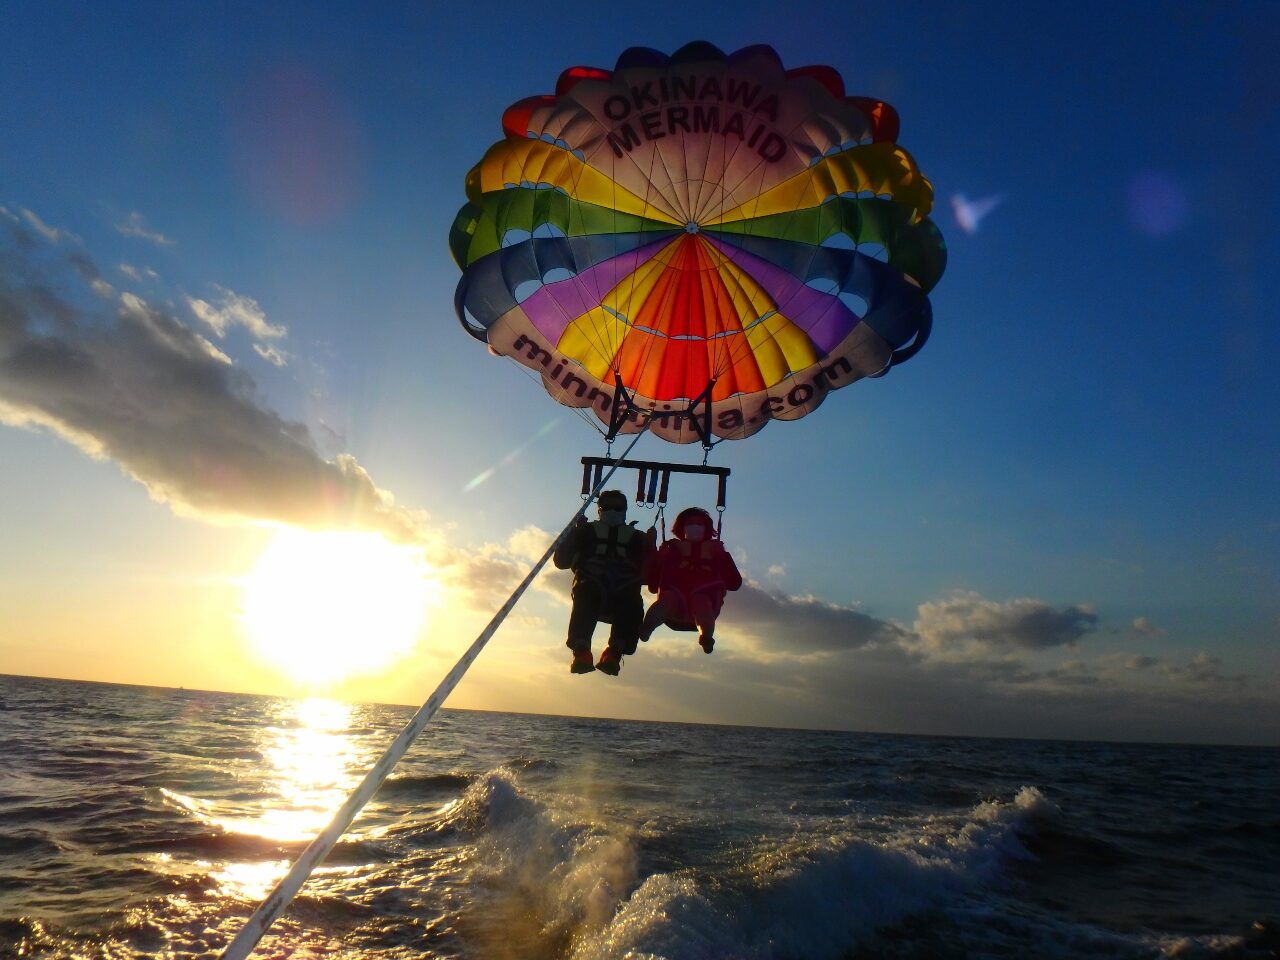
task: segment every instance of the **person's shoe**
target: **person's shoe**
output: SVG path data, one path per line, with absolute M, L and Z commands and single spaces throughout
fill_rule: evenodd
M 607 648 L 602 654 L 595 668 L 611 676 L 618 676 L 621 666 L 621 656 L 611 648 Z
M 703 634 L 699 636 L 699 644 L 707 655 L 713 652 L 715 641 L 713 636 L 709 634 Z
M 596 668 L 593 663 L 590 651 L 575 651 L 570 667 L 570 672 L 574 674 L 583 674 L 593 672 Z

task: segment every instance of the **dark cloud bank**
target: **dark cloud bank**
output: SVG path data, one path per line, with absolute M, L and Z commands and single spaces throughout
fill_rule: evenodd
M 100 269 L 71 240 L 35 229 L 11 212 L 0 207 L 0 421 L 49 429 L 92 455 L 113 459 L 156 498 L 179 511 L 208 517 L 273 521 L 312 528 L 355 526 L 377 530 L 398 541 L 411 543 L 422 537 L 421 518 L 395 504 L 349 455 L 326 461 L 305 425 L 285 419 L 259 402 L 254 380 L 171 312 L 128 293 L 118 295 L 101 281 Z

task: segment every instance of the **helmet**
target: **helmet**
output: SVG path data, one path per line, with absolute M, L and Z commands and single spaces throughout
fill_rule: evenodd
M 706 526 L 708 540 L 714 536 L 715 525 L 709 513 L 701 507 L 690 507 L 681 511 L 677 516 L 672 527 L 672 532 L 676 537 L 683 538 L 686 524 L 702 522 Z

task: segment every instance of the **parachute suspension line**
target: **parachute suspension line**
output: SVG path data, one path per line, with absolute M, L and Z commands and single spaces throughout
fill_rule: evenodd
M 569 411 L 603 437 L 605 433 L 596 419 L 588 414 L 584 408 L 569 406 L 565 405 Z M 509 358 L 514 366 L 533 382 L 542 384 L 541 377 L 527 367 L 511 358 Z
M 221 954 L 221 960 L 244 960 L 257 945 L 272 924 L 292 901 L 311 874 L 333 849 L 359 813 L 380 787 L 465 674 L 481 651 L 568 534 L 624 460 L 619 460 L 602 473 L 589 495 L 514 591 L 432 694 L 396 737 L 335 815 L 327 827 L 312 841 L 251 916 Z M 648 418 L 624 452 L 624 458 L 649 428 Z

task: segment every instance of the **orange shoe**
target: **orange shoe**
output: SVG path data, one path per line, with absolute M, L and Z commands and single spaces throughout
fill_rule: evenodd
M 618 676 L 621 666 L 621 658 L 619 654 L 611 648 L 607 648 L 602 654 L 595 668 L 611 676 Z
M 592 656 L 589 650 L 583 651 L 575 651 L 570 667 L 570 672 L 574 674 L 583 674 L 593 672 L 596 668 L 592 660 Z

